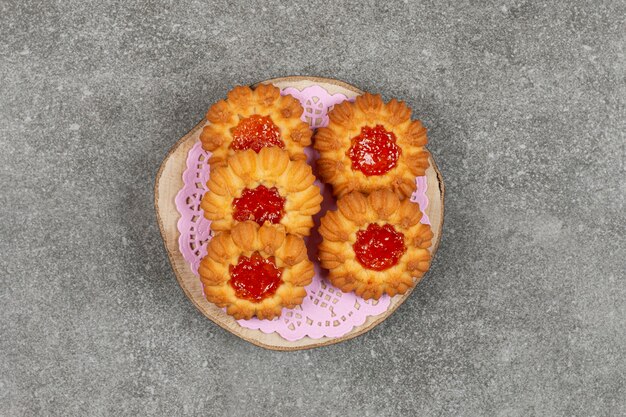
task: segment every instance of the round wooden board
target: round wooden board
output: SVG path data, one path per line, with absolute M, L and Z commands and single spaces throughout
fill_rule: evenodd
M 177 223 L 180 217 L 175 205 L 175 197 L 183 185 L 182 174 L 186 167 L 186 160 L 189 149 L 199 140 L 200 131 L 206 123 L 204 119 L 173 146 L 160 166 L 155 183 L 155 207 L 160 230 L 176 277 L 185 294 L 206 317 L 233 334 L 258 346 L 275 350 L 299 350 L 328 345 L 350 339 L 366 332 L 387 318 L 410 296 L 411 289 L 406 294 L 393 297 L 389 309 L 383 314 L 368 318 L 364 324 L 356 327 L 340 338 L 329 338 L 313 339 L 308 337 L 295 341 L 287 341 L 275 333 L 268 334 L 239 326 L 233 318 L 204 298 L 199 278 L 195 276 L 179 251 Z M 441 236 L 444 205 L 444 183 L 431 155 L 429 168 L 426 173 L 428 178 L 427 194 L 429 202 L 426 212 L 430 220 L 434 236 L 432 254 L 436 252 Z M 333 79 L 313 77 L 287 77 L 268 80 L 261 83 L 271 83 L 281 88 L 294 87 L 300 90 L 314 84 L 320 85 L 332 94 L 341 93 L 349 97 L 360 95 L 362 91 L 353 86 Z

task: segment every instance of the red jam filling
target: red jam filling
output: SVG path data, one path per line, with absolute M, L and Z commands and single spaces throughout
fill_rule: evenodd
M 229 282 L 231 286 L 235 291 L 237 298 L 244 299 L 254 302 L 259 302 L 268 297 L 272 296 L 276 292 L 282 281 L 281 280 L 282 270 L 276 267 L 274 257 L 264 258 L 256 251 L 250 257 L 240 256 L 237 264 L 229 266 L 229 271 L 231 278 Z
M 396 166 L 399 157 L 401 153 L 401 149 L 396 143 L 396 137 L 393 132 L 387 132 L 382 125 L 376 125 L 375 127 L 363 126 L 360 134 L 351 140 L 351 146 L 347 153 L 351 160 L 353 170 L 359 170 L 366 176 L 382 175 L 386 173 Z
M 258 153 L 264 147 L 270 147 L 277 146 L 284 149 L 284 143 L 280 137 L 280 130 L 273 122 L 269 116 L 252 115 L 250 117 L 242 119 L 236 127 L 232 131 L 233 140 L 231 144 L 232 149 L 237 150 L 243 150 L 252 149 Z
M 406 247 L 404 243 L 404 235 L 396 230 L 392 225 L 387 224 L 383 226 L 376 224 L 369 224 L 367 229 L 358 231 L 356 241 L 353 246 L 357 259 L 362 266 L 369 269 L 377 271 L 382 271 L 396 265 L 401 257 L 406 252 Z
M 276 187 L 268 188 L 262 185 L 252 189 L 244 189 L 240 198 L 235 198 L 232 203 L 234 208 L 233 217 L 236 221 L 242 222 L 248 220 L 256 221 L 260 225 L 267 221 L 273 224 L 279 223 L 284 214 L 284 207 L 286 199 L 281 196 Z

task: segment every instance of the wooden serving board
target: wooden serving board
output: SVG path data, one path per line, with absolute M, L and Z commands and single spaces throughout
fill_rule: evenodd
M 275 350 L 295 350 L 312 348 L 336 343 L 353 338 L 366 332 L 389 317 L 410 295 L 412 290 L 403 295 L 393 296 L 389 309 L 383 314 L 368 318 L 363 324 L 354 328 L 342 337 L 314 339 L 308 337 L 295 341 L 285 340 L 276 333 L 266 334 L 259 330 L 254 330 L 241 327 L 233 318 L 204 298 L 200 280 L 191 270 L 179 250 L 177 223 L 180 217 L 175 205 L 175 197 L 183 185 L 182 174 L 186 167 L 186 159 L 189 150 L 199 139 L 202 128 L 207 122 L 204 118 L 188 133 L 174 144 L 160 166 L 155 183 L 155 207 L 161 234 L 177 279 L 185 294 L 198 309 L 208 318 L 223 328 L 237 336 L 258 346 Z M 428 182 L 427 193 L 429 203 L 426 210 L 434 234 L 432 254 L 436 252 L 441 237 L 444 205 L 444 185 L 434 160 L 430 157 L 430 166 L 426 173 Z M 315 84 L 322 86 L 331 94 L 341 93 L 350 98 L 363 93 L 358 88 L 333 79 L 312 77 L 286 77 L 268 80 L 261 83 L 271 83 L 281 88 L 294 87 L 300 90 Z

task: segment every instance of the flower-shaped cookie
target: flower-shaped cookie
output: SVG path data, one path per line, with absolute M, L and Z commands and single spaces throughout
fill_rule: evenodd
M 309 235 L 313 222 L 312 216 L 319 212 L 322 199 L 319 188 L 314 184 L 315 178 L 309 165 L 304 160 L 290 161 L 288 153 L 278 148 L 262 148 L 258 154 L 252 150 L 242 151 L 229 158 L 226 166 L 212 169 L 208 183 L 208 190 L 203 196 L 201 204 L 205 217 L 212 221 L 211 228 L 215 231 L 227 231 L 234 225 L 245 220 L 254 220 L 260 225 L 266 222 L 274 224 L 283 224 L 288 233 L 303 236 Z
M 279 225 L 269 225 L 259 226 L 256 222 L 248 221 L 236 225 L 230 232 L 223 232 L 218 234 L 209 241 L 207 255 L 202 259 L 198 270 L 207 300 L 221 307 L 225 307 L 228 314 L 237 319 L 249 319 L 255 316 L 260 319 L 272 319 L 280 315 L 282 308 L 292 308 L 302 303 L 306 293 L 305 287 L 310 283 L 314 274 L 313 264 L 309 261 L 305 244 L 301 237 L 286 234 L 284 227 Z
M 322 267 L 329 270 L 329 278 L 333 285 L 345 292 L 353 291 L 365 299 L 379 299 L 383 293 L 391 295 L 402 294 L 415 285 L 429 268 L 431 256 L 429 249 L 433 235 L 429 225 L 419 223 L 422 215 L 418 205 L 407 199 L 401 201 L 391 190 L 380 190 L 366 196 L 358 192 L 349 193 L 337 201 L 338 210 L 328 212 L 321 220 L 320 233 L 324 239 L 319 247 L 319 257 Z
M 228 157 L 237 151 L 251 149 L 257 152 L 264 147 L 276 147 L 287 150 L 291 159 L 306 159 L 303 149 L 310 144 L 312 132 L 308 124 L 300 120 L 303 110 L 299 101 L 291 95 L 280 96 L 280 89 L 270 84 L 261 84 L 253 90 L 246 86 L 238 86 L 229 92 L 226 100 L 222 100 L 214 104 L 208 111 L 206 115 L 209 124 L 203 128 L 200 138 L 203 148 L 212 153 L 209 162 L 211 166 L 223 165 Z
M 320 175 L 324 181 L 332 184 L 335 195 L 340 197 L 352 191 L 359 191 L 367 193 L 380 189 L 391 189 L 401 198 L 408 198 L 415 189 L 415 177 L 424 175 L 429 165 L 429 153 L 424 147 L 427 142 L 426 130 L 420 121 L 411 121 L 411 111 L 404 103 L 393 99 L 387 103 L 383 102 L 380 96 L 367 93 L 356 98 L 354 103 L 346 102 L 335 105 L 328 115 L 330 120 L 328 126 L 317 130 L 314 139 L 314 146 L 321 154 L 317 162 Z

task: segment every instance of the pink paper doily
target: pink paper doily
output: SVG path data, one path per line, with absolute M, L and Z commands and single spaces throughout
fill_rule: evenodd
M 384 313 L 389 307 L 391 298 L 385 295 L 378 300 L 364 300 L 353 293 L 344 293 L 330 284 L 325 278 L 325 271 L 321 269 L 317 260 L 317 246 L 321 239 L 317 233 L 318 221 L 328 209 L 335 209 L 335 203 L 329 188 L 319 181 L 315 182 L 320 188 L 324 197 L 321 211 L 315 218 L 316 225 L 311 236 L 306 240 L 310 258 L 314 263 L 316 273 L 311 284 L 306 289 L 308 294 L 301 305 L 293 309 L 284 309 L 280 317 L 274 320 L 239 320 L 237 324 L 250 329 L 257 329 L 266 333 L 275 332 L 286 340 L 295 341 L 307 336 L 315 339 L 323 337 L 341 337 L 357 326 L 363 324 L 368 317 Z M 175 203 L 181 217 L 177 224 L 180 235 L 178 248 L 196 276 L 201 259 L 206 255 L 207 242 L 211 238 L 210 223 L 204 216 L 200 204 L 209 176 L 209 152 L 204 151 L 198 141 L 188 153 L 186 168 L 183 174 L 183 187 L 176 196 Z M 328 122 L 327 113 L 332 106 L 347 99 L 343 94 L 330 94 L 320 86 L 314 85 L 301 91 L 290 87 L 281 91 L 283 95 L 290 94 L 300 100 L 305 110 L 301 118 L 314 128 L 326 126 Z M 411 197 L 411 201 L 416 202 L 424 213 L 428 204 L 426 193 L 427 185 L 426 176 L 416 177 L 416 190 Z M 316 159 L 315 150 L 307 149 L 310 164 Z M 425 212 L 421 223 L 431 224 Z

